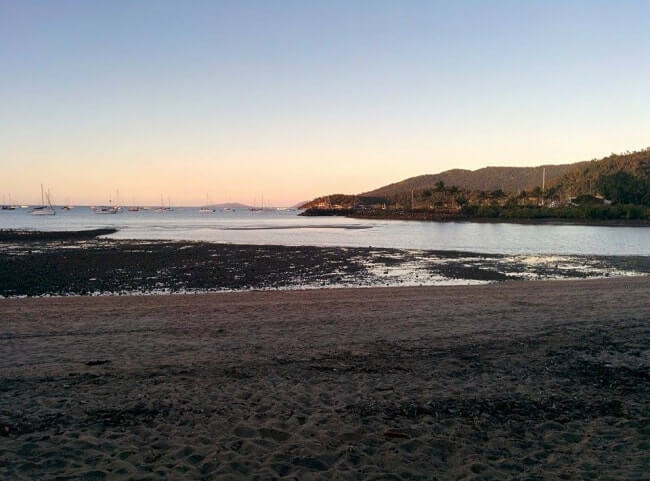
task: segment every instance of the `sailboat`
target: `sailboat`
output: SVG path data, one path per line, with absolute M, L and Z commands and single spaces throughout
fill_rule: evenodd
M 41 185 L 41 205 L 33 208 L 30 214 L 33 215 L 57 215 L 52 205 L 49 190 L 46 197 L 44 191 L 42 183 Z M 45 202 L 47 197 L 47 205 Z
M 102 206 L 92 207 L 92 211 L 93 210 L 95 214 L 116 214 L 120 212 L 120 208 L 118 206 L 114 206 L 112 205 L 112 201 L 109 197 L 109 205 L 107 206 Z
M 160 207 L 156 209 L 156 212 L 161 213 L 167 212 L 166 211 L 166 207 L 165 209 L 162 193 L 161 196 L 161 200 Z
M 163 213 L 170 211 L 174 211 L 173 210 L 171 207 L 171 202 L 169 196 L 168 197 L 168 207 L 165 207 L 163 199 L 163 197 L 161 194 L 161 202 L 160 207 L 156 209 L 156 212 Z
M 127 211 L 130 212 L 137 212 L 143 209 L 142 208 L 142 207 L 137 205 L 133 196 L 131 205 L 127 207 Z
M 205 206 L 200 208 L 199 211 L 201 213 L 211 213 L 215 212 L 215 209 L 209 207 L 210 203 L 208 194 L 206 192 L 206 204 Z
M 11 196 L 9 193 L 9 204 L 5 204 L 5 197 L 3 193 L 3 204 L 1 208 L 3 210 L 16 210 L 17 206 L 13 204 L 12 203 Z
M 261 200 L 261 205 L 259 206 L 254 206 L 249 208 L 250 211 L 255 212 L 263 212 L 264 210 L 264 198 L 262 193 Z M 254 203 L 255 205 L 255 200 Z
M 116 214 L 119 212 L 119 208 L 111 205 L 107 206 L 104 206 L 94 207 L 93 210 L 95 214 Z M 110 200 L 109 203 L 111 202 Z

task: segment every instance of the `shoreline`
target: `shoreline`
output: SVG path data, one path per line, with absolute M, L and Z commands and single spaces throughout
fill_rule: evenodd
M 650 219 L 598 219 L 576 218 L 557 218 L 551 217 L 529 218 L 476 217 L 468 217 L 460 214 L 435 212 L 426 210 L 410 211 L 393 211 L 375 210 L 357 211 L 350 209 L 306 209 L 300 215 L 306 217 L 344 217 L 353 219 L 376 220 L 394 220 L 420 222 L 459 223 L 500 223 L 530 225 L 572 225 L 601 227 L 650 227 Z
M 0 432 L 3 444 L 0 477 L 11 479 L 127 479 L 143 477 L 197 479 L 295 478 L 300 479 L 429 479 L 432 472 L 442 479 L 481 478 L 643 479 L 647 463 L 647 396 L 650 391 L 648 276 L 628 279 L 508 282 L 496 285 L 211 294 L 194 296 L 0 299 L 4 322 L 0 327 Z
M 483 223 L 533 225 L 556 225 L 560 226 L 569 225 L 603 227 L 650 227 L 650 220 L 634 220 L 618 219 L 602 220 L 580 219 L 547 218 L 531 219 L 518 219 L 490 218 L 474 217 L 470 218 L 462 217 L 436 217 L 435 215 L 429 216 L 425 214 L 419 216 L 418 213 L 412 214 L 407 212 L 403 215 L 363 215 L 349 214 L 344 217 L 356 219 L 381 220 L 395 220 L 448 223 L 458 222 L 459 223 Z
M 448 283 L 426 284 L 374 285 L 362 285 L 356 286 L 342 285 L 256 288 L 174 291 L 170 290 L 152 291 L 134 291 L 96 292 L 84 294 L 75 293 L 59 294 L 26 295 L 0 296 L 0 300 L 43 299 L 72 299 L 129 297 L 133 298 L 144 297 L 182 297 L 213 296 L 262 293 L 317 293 L 355 291 L 370 291 L 375 294 L 384 291 L 388 294 L 394 290 L 444 288 L 457 288 L 496 285 L 505 286 L 536 283 L 568 283 L 578 281 L 582 282 L 615 281 L 629 280 L 650 277 L 650 273 L 639 273 L 632 275 L 606 276 L 597 276 L 582 278 L 545 278 L 529 280 L 511 279 L 500 281 L 475 281 Z
M 175 298 L 179 300 L 192 297 L 202 298 L 230 296 L 236 301 L 244 300 L 237 296 L 260 296 L 264 297 L 273 296 L 285 297 L 295 293 L 299 295 L 309 295 L 321 293 L 332 299 L 340 295 L 356 297 L 360 291 L 385 292 L 386 294 L 415 293 L 454 291 L 461 292 L 465 290 L 471 291 L 498 290 L 504 288 L 509 291 L 520 289 L 533 290 L 539 287 L 553 289 L 558 285 L 571 285 L 571 287 L 585 288 L 591 285 L 605 288 L 609 285 L 621 288 L 627 284 L 638 286 L 650 286 L 650 273 L 636 276 L 600 278 L 596 277 L 575 279 L 542 279 L 528 280 L 514 279 L 496 283 L 447 285 L 379 286 L 344 287 L 324 287 L 301 289 L 287 289 L 243 290 L 182 293 L 169 293 L 165 298 Z M 26 297 L 14 297 L 1 299 L 8 303 L 19 302 L 43 302 L 47 300 L 62 301 L 73 299 L 83 303 L 87 300 L 92 303 L 94 299 L 127 299 L 140 296 L 139 293 L 134 295 L 103 295 L 99 296 L 85 295 Z

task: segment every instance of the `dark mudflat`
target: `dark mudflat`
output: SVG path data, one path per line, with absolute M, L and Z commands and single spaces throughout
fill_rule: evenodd
M 111 228 L 103 228 L 99 229 L 95 229 L 76 231 L 43 231 L 21 230 L 0 230 L 0 242 L 44 241 L 63 240 L 77 240 L 92 239 L 101 236 L 109 235 L 117 232 L 117 229 Z
M 22 238 L 18 241 L 0 242 L 0 296 L 172 292 L 193 292 L 259 289 L 420 285 L 432 285 L 446 280 L 464 282 L 557 278 L 565 279 L 650 273 L 650 257 L 555 256 L 531 262 L 527 257 L 452 251 L 417 251 L 401 249 L 218 244 L 205 242 L 145 241 L 90 239 L 43 240 L 36 238 Z

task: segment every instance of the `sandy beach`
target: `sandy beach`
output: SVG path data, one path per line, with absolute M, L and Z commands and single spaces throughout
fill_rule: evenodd
M 650 374 L 650 277 L 624 279 L 516 282 L 480 286 L 317 290 L 154 296 L 0 299 L 0 479 L 236 479 L 393 479 L 644 479 L 648 473 Z

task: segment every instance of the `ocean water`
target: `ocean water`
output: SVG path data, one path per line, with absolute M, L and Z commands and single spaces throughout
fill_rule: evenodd
M 246 210 L 200 213 L 198 208 L 184 208 L 160 213 L 153 210 L 104 215 L 96 214 L 87 207 L 78 207 L 69 211 L 57 210 L 56 216 L 30 216 L 28 208 L 0 212 L 0 228 L 46 230 L 77 230 L 104 227 L 114 227 L 120 230 L 111 238 L 134 239 L 193 240 L 245 244 L 305 245 L 321 246 L 374 247 L 432 250 L 454 250 L 489 253 L 512 254 L 604 255 L 635 255 L 650 256 L 650 228 L 561 225 L 523 225 L 519 224 L 455 222 L 447 223 L 350 219 L 342 217 L 300 217 L 296 211 L 276 211 L 254 212 Z

